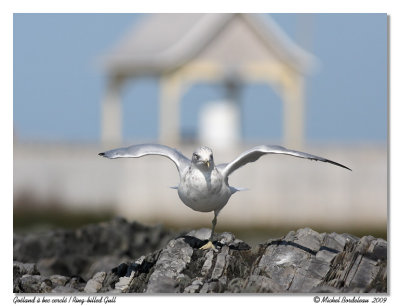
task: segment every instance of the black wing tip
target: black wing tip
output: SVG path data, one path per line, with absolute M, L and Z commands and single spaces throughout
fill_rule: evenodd
M 340 165 L 340 166 L 350 171 L 351 171 L 353 170 L 343 165 L 338 164 Z
M 100 156 L 103 156 L 104 158 L 105 154 L 106 153 L 102 152 L 97 154 Z
M 346 169 L 350 171 L 352 171 L 352 169 L 348 168 L 348 167 L 336 162 L 330 161 L 329 162 L 335 165 Z

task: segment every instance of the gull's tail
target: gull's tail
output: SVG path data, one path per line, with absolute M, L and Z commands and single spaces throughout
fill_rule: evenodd
M 231 194 L 233 194 L 239 191 L 246 191 L 250 189 L 247 188 L 243 188 L 239 187 L 235 188 L 237 187 L 231 187 L 230 185 Z

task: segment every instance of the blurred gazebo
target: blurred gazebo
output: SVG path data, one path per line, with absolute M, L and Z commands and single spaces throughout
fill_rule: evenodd
M 177 145 L 181 142 L 179 127 L 181 97 L 185 91 L 196 82 L 218 82 L 227 87 L 227 97 L 233 107 L 237 108 L 238 90 L 241 84 L 256 82 L 267 84 L 273 88 L 281 99 L 283 104 L 283 123 L 284 143 L 292 147 L 301 148 L 304 140 L 304 97 L 305 75 L 314 64 L 314 58 L 288 38 L 285 34 L 268 15 L 249 14 L 151 14 L 144 17 L 142 22 L 134 27 L 104 58 L 104 63 L 108 77 L 108 84 L 103 102 L 102 115 L 102 143 L 115 144 L 121 143 L 121 88 L 127 79 L 149 76 L 161 77 L 159 124 L 159 142 L 170 145 Z

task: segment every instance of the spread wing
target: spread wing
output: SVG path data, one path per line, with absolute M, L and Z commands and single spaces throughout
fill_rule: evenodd
M 112 159 L 119 158 L 136 158 L 141 157 L 147 155 L 159 155 L 164 156 L 168 158 L 174 162 L 180 174 L 190 165 L 190 160 L 181 153 L 175 149 L 171 148 L 167 146 L 156 144 L 140 144 L 138 145 L 133 145 L 128 147 L 120 148 L 115 149 L 100 153 L 98 155 L 108 158 Z
M 229 176 L 234 171 L 248 163 L 253 162 L 257 160 L 262 156 L 266 154 L 283 154 L 318 161 L 326 162 L 342 167 L 346 169 L 351 170 L 351 169 L 343 165 L 325 158 L 320 157 L 306 153 L 287 149 L 281 146 L 269 145 L 271 146 L 261 145 L 248 150 L 242 153 L 241 155 L 231 162 L 227 164 L 222 164 L 217 166 L 220 171 L 225 178 Z

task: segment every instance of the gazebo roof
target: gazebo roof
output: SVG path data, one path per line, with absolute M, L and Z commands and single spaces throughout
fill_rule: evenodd
M 212 42 L 223 29 L 235 18 L 242 17 L 248 27 L 269 50 L 275 57 L 286 63 L 294 69 L 301 73 L 307 73 L 315 63 L 314 57 L 294 43 L 278 26 L 268 15 L 241 13 L 237 14 L 150 14 L 144 18 L 142 22 L 129 31 L 126 36 L 103 57 L 103 63 L 107 71 L 111 74 L 135 75 L 150 74 L 159 74 L 177 68 L 193 59 Z

